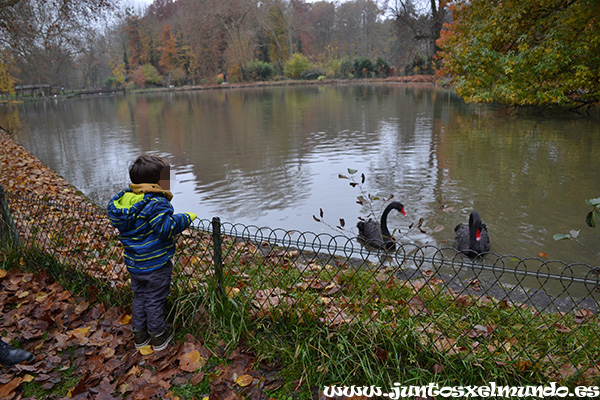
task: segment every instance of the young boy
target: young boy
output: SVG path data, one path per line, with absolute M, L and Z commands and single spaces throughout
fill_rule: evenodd
M 154 351 L 159 351 L 167 347 L 174 334 L 173 326 L 165 323 L 163 308 L 170 289 L 172 266 L 171 257 L 175 254 L 175 236 L 186 229 L 197 216 L 193 213 L 174 214 L 174 209 L 170 202 L 173 196 L 170 190 L 170 166 L 162 157 L 150 155 L 141 155 L 129 168 L 131 183 L 130 188 L 116 195 L 109 203 L 107 209 L 112 225 L 120 231 L 119 239 L 123 243 L 125 260 L 131 279 L 131 287 L 134 293 L 132 312 L 132 319 L 135 347 L 140 348 L 150 343 Z

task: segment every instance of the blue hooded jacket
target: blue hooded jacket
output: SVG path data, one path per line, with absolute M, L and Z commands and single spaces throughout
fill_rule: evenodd
M 170 202 L 163 193 L 135 193 L 131 190 L 124 190 L 112 198 L 107 207 L 108 215 L 113 226 L 117 228 L 120 233 L 119 238 L 123 245 L 125 261 L 129 272 L 135 274 L 148 273 L 165 265 L 175 253 L 175 237 L 192 223 L 192 217 L 188 214 L 174 214 L 174 210 Z

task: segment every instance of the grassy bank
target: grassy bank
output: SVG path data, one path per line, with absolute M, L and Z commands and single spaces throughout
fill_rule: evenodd
M 51 398 L 85 384 L 97 389 L 103 382 L 85 367 L 90 361 L 115 351 L 104 363 L 117 359 L 123 373 L 142 378 L 144 367 L 152 371 L 174 367 L 178 372 L 160 383 L 170 388 L 161 395 L 190 399 L 226 393 L 255 399 L 260 394 L 276 399 L 311 398 L 321 388 L 332 385 L 373 385 L 388 389 L 395 381 L 407 385 L 478 385 L 490 382 L 512 386 L 541 385 L 554 380 L 570 386 L 598 383 L 596 368 L 577 372 L 577 367 L 596 364 L 576 348 L 582 343 L 598 349 L 600 334 L 595 317 L 580 318 L 558 314 L 541 314 L 532 309 L 500 303 L 488 298 L 454 294 L 437 281 L 408 282 L 381 278 L 385 271 L 368 271 L 311 264 L 310 282 L 301 271 L 290 270 L 281 260 L 248 264 L 244 261 L 249 249 L 242 249 L 226 259 L 231 269 L 239 272 L 225 275 L 226 296 L 220 297 L 211 279 L 193 284 L 201 290 L 191 290 L 185 274 L 175 273 L 175 288 L 169 300 L 170 318 L 177 327 L 176 345 L 166 354 L 143 354 L 133 350 L 127 322 L 128 307 L 114 307 L 123 301 L 122 291 L 97 284 L 82 271 L 59 263 L 54 257 L 36 249 L 3 250 L 1 265 L 4 270 L 23 269 L 35 277 L 48 275 L 69 289 L 70 296 L 64 308 L 86 305 L 68 327 L 50 323 L 43 337 L 24 340 L 11 333 L 11 325 L 3 327 L 18 344 L 34 350 L 46 352 L 61 343 L 55 354 L 62 360 L 49 372 L 57 374 L 52 390 L 48 391 L 36 381 L 38 364 L 26 372 L 35 379 L 22 385 L 23 395 Z M 121 338 L 102 347 L 89 346 L 90 339 L 99 333 L 91 324 L 88 313 L 120 320 L 119 331 L 108 333 Z M 29 319 L 40 313 L 36 299 L 43 293 L 52 293 L 52 289 L 42 288 L 36 293 L 26 287 L 12 291 L 4 310 L 14 325 L 11 309 L 23 307 L 24 289 L 34 304 Z M 116 374 L 103 384 L 113 388 L 113 395 L 126 398 L 142 388 L 121 387 L 123 379 Z M 193 364 L 183 364 L 186 346 L 196 348 L 197 358 Z M 268 294 L 257 287 L 273 287 Z M 82 336 L 74 332 L 90 327 Z M 557 375 L 555 371 L 561 367 L 565 375 Z M 72 342 L 63 344 L 65 335 Z M 0 283 L 7 288 L 5 277 Z

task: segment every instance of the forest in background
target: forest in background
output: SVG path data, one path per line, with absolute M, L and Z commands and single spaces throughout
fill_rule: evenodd
M 2 69 L 5 83 L 0 91 L 9 92 L 9 86 L 45 84 L 67 89 L 169 86 L 218 83 L 223 81 L 236 82 L 290 78 L 294 79 L 345 78 L 432 72 L 431 62 L 446 10 L 445 1 L 378 1 L 368 0 L 307 2 L 300 0 L 156 0 L 146 8 L 124 5 L 114 0 L 0 0 Z
M 121 89 L 291 79 L 358 78 L 395 75 L 435 73 L 450 82 L 459 96 L 470 102 L 491 102 L 522 106 L 564 106 L 575 108 L 596 106 L 600 98 L 600 2 L 593 0 L 363 0 L 309 2 L 305 0 L 156 0 L 146 8 L 126 6 L 118 0 L 0 0 L 0 96 L 9 97 L 18 85 L 43 85 L 67 90 L 92 88 Z

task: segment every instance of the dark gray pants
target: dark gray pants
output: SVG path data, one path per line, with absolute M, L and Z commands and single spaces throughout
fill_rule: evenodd
M 134 293 L 134 297 L 132 309 L 132 322 L 134 330 L 142 330 L 146 329 L 149 332 L 162 332 L 165 322 L 163 310 L 167 295 L 169 294 L 173 265 L 170 261 L 162 267 L 156 270 L 146 274 L 130 274 L 131 280 L 131 287 Z

